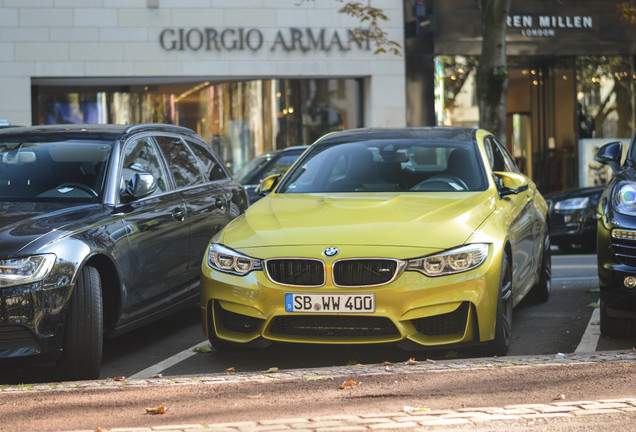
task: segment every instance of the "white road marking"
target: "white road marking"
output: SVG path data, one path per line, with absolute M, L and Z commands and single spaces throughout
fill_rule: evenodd
M 550 280 L 554 281 L 561 281 L 580 280 L 597 280 L 599 276 L 583 276 L 581 277 L 571 277 L 553 278 Z
M 600 308 L 594 308 L 592 315 L 580 342 L 575 351 L 575 353 L 591 352 L 595 352 L 597 347 L 598 342 L 600 335 Z
M 131 379 L 139 379 L 150 378 L 175 365 L 197 354 L 195 350 L 197 348 L 209 345 L 209 341 L 205 341 L 193 346 L 162 361 L 130 376 Z

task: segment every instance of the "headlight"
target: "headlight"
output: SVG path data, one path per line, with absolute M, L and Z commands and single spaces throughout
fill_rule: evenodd
M 49 273 L 57 257 L 53 254 L 44 254 L 24 257 L 11 258 L 0 260 L 0 287 L 6 287 L 37 282 L 45 278 Z
M 557 211 L 565 211 L 578 210 L 583 209 L 587 207 L 589 202 L 589 196 L 584 198 L 574 198 L 568 199 L 561 201 L 556 202 L 554 209 Z
M 622 214 L 634 216 L 636 215 L 636 184 L 626 182 L 622 182 L 618 184 L 613 197 L 613 203 L 617 212 Z
M 262 264 L 261 260 L 249 257 L 217 243 L 213 243 L 209 248 L 208 257 L 208 264 L 213 268 L 222 272 L 240 275 L 244 275 L 254 270 L 262 270 Z
M 426 257 L 409 260 L 407 266 L 407 271 L 417 271 L 431 277 L 440 276 L 464 272 L 474 269 L 484 262 L 488 254 L 489 248 L 489 244 L 471 244 Z

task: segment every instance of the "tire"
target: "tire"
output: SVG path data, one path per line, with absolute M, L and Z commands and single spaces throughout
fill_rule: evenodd
M 63 352 L 58 364 L 58 372 L 62 380 L 83 380 L 99 378 L 102 357 L 103 335 L 103 310 L 100 275 L 97 269 L 93 267 L 87 266 L 81 270 L 75 285 L 68 305 L 64 329 Z
M 543 249 L 542 253 L 540 273 L 538 282 L 533 286 L 529 294 L 531 298 L 539 302 L 544 303 L 548 301 L 551 289 L 551 259 L 550 238 L 547 230 L 545 237 L 544 235 Z
M 512 281 L 512 271 L 508 256 L 504 254 L 501 267 L 495 326 L 495 336 L 494 340 L 488 342 L 485 347 L 485 354 L 488 356 L 505 356 L 510 348 L 512 337 L 512 314 L 513 310 Z
M 600 327 L 601 335 L 608 337 L 628 337 L 636 334 L 635 328 L 636 320 L 628 318 L 614 317 L 608 316 L 606 304 L 601 297 L 600 304 Z

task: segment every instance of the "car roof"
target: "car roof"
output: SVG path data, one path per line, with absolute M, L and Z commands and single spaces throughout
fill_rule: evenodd
M 6 128 L 0 129 L 0 136 L 24 137 L 36 135 L 79 136 L 86 138 L 107 139 L 114 140 L 121 136 L 141 131 L 160 131 L 184 134 L 195 137 L 196 135 L 192 130 L 184 127 L 166 124 L 159 124 L 145 123 L 147 124 L 130 125 L 108 124 L 70 124 L 48 125 L 25 126 Z
M 353 129 L 331 133 L 318 140 L 318 142 L 327 142 L 376 140 L 398 140 L 403 139 L 440 140 L 460 141 L 469 142 L 473 140 L 477 129 L 464 127 L 434 126 L 429 127 L 411 127 L 389 128 L 365 128 Z

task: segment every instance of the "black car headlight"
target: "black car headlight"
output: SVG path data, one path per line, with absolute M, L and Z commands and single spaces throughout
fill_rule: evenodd
M 247 256 L 225 246 L 217 243 L 212 243 L 209 248 L 207 261 L 209 266 L 222 272 L 243 276 L 254 270 L 262 270 L 262 260 Z
M 40 281 L 47 277 L 51 270 L 56 258 L 55 254 L 43 254 L 23 257 L 9 258 L 0 260 L 0 287 L 7 287 L 32 283 Z
M 459 273 L 471 270 L 481 265 L 485 260 L 488 255 L 489 248 L 489 244 L 472 244 L 452 249 L 433 255 L 425 257 L 408 260 L 406 271 L 417 271 L 431 277 L 447 275 Z
M 617 212 L 625 215 L 636 216 L 636 184 L 624 181 L 617 184 L 613 198 L 614 207 Z
M 577 198 L 572 198 L 556 202 L 554 206 L 554 210 L 558 212 L 559 211 L 569 211 L 585 209 L 589 203 L 589 197 L 579 197 Z

